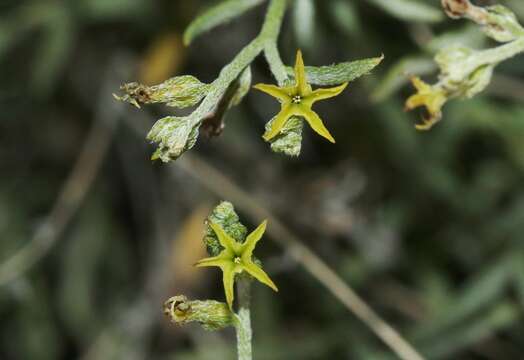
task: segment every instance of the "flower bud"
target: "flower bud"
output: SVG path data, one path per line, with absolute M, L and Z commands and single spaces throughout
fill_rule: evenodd
M 201 82 L 195 77 L 188 75 L 184 75 L 171 78 L 160 84 L 152 86 L 148 86 L 135 82 L 124 84 L 121 88 L 126 94 L 121 97 L 114 95 L 116 99 L 128 102 L 138 107 L 142 104 L 165 103 L 169 106 L 180 108 L 190 107 L 196 105 L 208 93 L 209 85 Z
M 164 313 L 170 318 L 172 322 L 182 325 L 192 322 L 199 322 L 205 330 L 219 330 L 234 324 L 234 315 L 229 308 L 227 304 L 212 300 L 188 300 L 186 296 L 182 295 L 177 295 L 167 300 L 164 304 Z

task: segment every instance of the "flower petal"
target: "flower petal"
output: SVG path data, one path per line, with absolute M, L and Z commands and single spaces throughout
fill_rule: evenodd
M 244 263 L 243 268 L 245 271 L 255 278 L 260 282 L 268 286 L 274 290 L 274 291 L 278 292 L 278 288 L 277 287 L 269 277 L 262 269 L 252 262 L 251 261 L 248 263 Z
M 267 220 L 264 220 L 255 230 L 248 235 L 244 244 L 243 243 L 242 256 L 242 260 L 247 263 L 251 261 L 252 254 L 258 241 L 261 239 L 266 229 L 267 224 Z
M 321 136 L 333 143 L 335 143 L 335 140 L 323 123 L 320 117 L 312 110 L 308 109 L 307 111 L 301 111 L 300 115 L 304 117 L 304 118 L 315 132 L 317 132 Z
M 308 96 L 311 91 L 311 86 L 307 82 L 305 68 L 302 55 L 301 50 L 297 50 L 296 60 L 294 69 L 295 75 L 296 86 L 300 95 L 303 96 Z
M 223 284 L 226 298 L 226 302 L 231 310 L 233 306 L 234 296 L 234 280 L 235 276 L 234 267 L 234 263 L 230 262 L 227 267 L 222 268 L 223 274 Z
M 229 252 L 234 253 L 238 252 L 235 250 L 239 249 L 241 244 L 238 243 L 225 232 L 220 225 L 216 224 L 217 223 L 210 222 L 210 226 L 214 231 L 221 245 L 224 247 L 226 251 L 231 251 Z
M 334 97 L 338 95 L 347 87 L 348 83 L 347 82 L 339 86 L 331 88 L 321 88 L 314 90 L 310 96 L 312 100 L 312 104 L 313 103 L 317 101 L 326 99 Z
M 270 140 L 280 133 L 286 122 L 292 114 L 290 110 L 289 106 L 284 106 L 281 110 L 275 117 L 272 121 L 270 128 L 263 136 L 265 142 Z
M 289 94 L 290 93 L 292 88 L 286 87 L 281 88 L 275 85 L 259 83 L 259 84 L 254 85 L 254 88 L 270 95 L 282 101 L 282 102 L 291 100 L 291 98 Z
M 220 255 L 218 256 L 201 259 L 195 265 L 195 266 L 200 267 L 207 267 L 216 266 L 221 268 L 226 267 L 233 261 L 229 261 L 222 256 Z

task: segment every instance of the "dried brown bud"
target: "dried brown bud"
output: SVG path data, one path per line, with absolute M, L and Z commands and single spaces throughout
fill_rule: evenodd
M 452 18 L 456 19 L 464 17 L 470 10 L 473 6 L 469 0 L 441 0 L 442 5 L 447 15 Z

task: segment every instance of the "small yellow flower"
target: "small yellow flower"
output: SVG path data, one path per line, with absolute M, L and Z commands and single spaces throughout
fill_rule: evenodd
M 415 125 L 417 130 L 428 130 L 442 118 L 442 107 L 448 99 L 444 90 L 437 86 L 432 86 L 426 83 L 417 77 L 412 77 L 411 82 L 418 92 L 408 98 L 405 104 L 405 109 L 409 111 L 420 106 L 424 106 L 427 110 L 428 116 L 424 118 L 423 123 Z
M 276 116 L 268 129 L 263 136 L 264 140 L 268 141 L 278 135 L 288 120 L 295 115 L 305 119 L 314 131 L 334 144 L 335 140 L 324 125 L 320 117 L 312 109 L 312 105 L 317 101 L 330 98 L 339 95 L 346 87 L 348 83 L 332 88 L 325 88 L 313 90 L 309 83 L 307 83 L 305 69 L 301 51 L 298 49 L 294 68 L 295 76 L 295 85 L 280 87 L 270 84 L 258 84 L 253 87 L 268 94 L 278 99 L 281 104 L 281 110 Z
M 202 259 L 195 265 L 199 267 L 215 266 L 220 267 L 223 273 L 223 282 L 227 304 L 231 310 L 234 298 L 234 283 L 235 275 L 244 272 L 246 272 L 262 283 L 270 287 L 275 291 L 278 291 L 277 287 L 265 272 L 257 265 L 252 260 L 252 254 L 257 242 L 261 239 L 266 227 L 267 221 L 263 221 L 253 232 L 248 235 L 244 243 L 240 243 L 236 241 L 225 232 L 218 224 L 211 222 L 210 226 L 217 236 L 220 243 L 224 248 L 218 256 Z

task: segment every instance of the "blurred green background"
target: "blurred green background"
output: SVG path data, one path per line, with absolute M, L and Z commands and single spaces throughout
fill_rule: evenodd
M 472 23 L 445 19 L 437 0 L 403 2 L 379 0 L 295 0 L 282 28 L 280 47 L 285 63 L 292 64 L 297 47 L 303 49 L 306 64 L 321 65 L 385 54 L 385 60 L 369 75 L 354 82 L 342 96 L 319 104 L 317 109 L 338 141 L 334 146 L 306 129 L 301 157 L 292 159 L 272 153 L 261 137 L 265 123 L 278 109 L 278 104 L 262 94 L 251 91 L 242 104 L 228 113 L 226 131 L 217 139 L 199 141 L 196 147 L 173 164 L 150 163 L 153 148 L 144 138 L 153 121 L 170 112 L 163 106 L 150 106 L 139 110 L 111 98 L 122 83 L 138 80 L 152 85 L 177 74 L 191 74 L 208 83 L 259 30 L 266 4 L 196 40 L 189 49 L 182 45 L 181 33 L 198 12 L 215 1 L 193 0 L 0 0 L 0 359 L 154 359 L 209 360 L 234 358 L 234 331 L 206 332 L 197 325 L 174 327 L 162 314 L 162 301 L 175 294 L 224 300 L 219 270 L 197 270 L 191 265 L 205 254 L 201 241 L 204 218 L 221 199 L 236 201 L 231 189 L 213 176 L 215 169 L 285 222 L 291 231 L 320 256 L 378 312 L 430 359 L 519 359 L 524 357 L 524 148 L 524 55 L 501 64 L 488 90 L 470 101 L 452 100 L 444 109 L 444 120 L 431 131 L 422 133 L 412 127 L 421 114 L 403 112 L 403 101 L 413 90 L 406 85 L 408 73 L 436 78 L 431 54 L 454 41 L 475 47 L 495 46 Z M 269 237 L 256 251 L 281 291 L 276 295 L 263 286 L 254 286 L 253 315 L 255 359 L 392 359 L 389 349 Z M 267 65 L 261 57 L 253 66 L 254 82 L 272 82 Z M 499 1 L 513 9 L 524 22 L 523 1 Z M 236 209 L 250 230 L 263 219 L 249 219 L 241 206 Z

